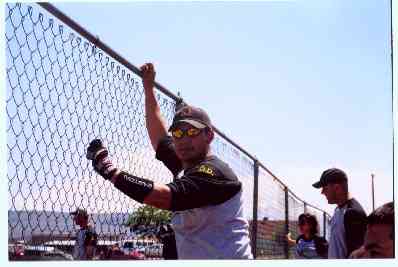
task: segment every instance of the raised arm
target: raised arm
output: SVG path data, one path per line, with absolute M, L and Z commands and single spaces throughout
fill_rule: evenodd
M 146 125 L 149 137 L 151 141 L 152 146 L 156 152 L 157 146 L 162 138 L 167 135 L 166 124 L 161 114 L 159 106 L 155 96 L 154 89 L 154 82 L 156 73 L 154 67 L 152 63 L 145 63 L 140 69 L 142 73 L 142 77 L 144 90 L 145 94 L 145 105 L 146 121 Z

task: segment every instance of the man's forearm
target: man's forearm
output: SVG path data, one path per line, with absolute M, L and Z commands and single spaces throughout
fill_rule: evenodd
M 161 138 L 162 138 L 167 134 L 166 125 L 160 111 L 160 108 L 156 100 L 154 93 L 152 88 L 152 90 L 146 90 L 145 97 L 146 124 L 151 143 L 155 151 L 157 148 L 157 146 Z
M 171 206 L 171 191 L 169 187 L 163 184 L 155 183 L 149 180 L 137 177 L 129 174 L 125 172 L 119 172 L 118 170 L 117 174 L 112 177 L 111 181 L 115 187 L 128 196 L 141 203 L 144 203 L 155 207 L 161 209 L 169 210 Z
M 159 105 L 156 99 L 154 88 L 154 78 L 155 74 L 152 64 L 147 64 L 141 67 L 144 76 L 143 79 L 143 83 L 145 95 L 145 103 L 146 121 L 146 125 L 148 132 L 149 138 L 155 151 L 160 140 L 167 134 L 166 124 L 161 114 Z
M 100 139 L 96 139 L 91 141 L 89 146 L 88 146 L 86 155 L 87 159 L 91 160 L 95 171 L 103 177 L 104 179 L 109 180 L 114 184 L 114 186 L 126 195 L 135 200 L 141 203 L 145 203 L 162 209 L 169 209 L 171 205 L 171 191 L 168 186 L 161 184 L 156 184 L 152 181 L 132 175 L 126 172 L 120 170 L 113 165 L 108 155 L 108 151 L 107 149 Z
M 144 203 L 153 206 L 157 208 L 166 210 L 170 210 L 171 206 L 171 200 L 172 194 L 170 188 L 164 184 L 154 183 L 154 185 L 153 189 L 149 194 L 144 200 Z

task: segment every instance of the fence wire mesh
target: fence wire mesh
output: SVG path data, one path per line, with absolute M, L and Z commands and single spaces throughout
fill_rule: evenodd
M 62 26 L 56 26 L 53 20 L 49 19 L 43 14 L 34 12 L 32 7 L 20 4 L 7 4 L 6 29 L 7 94 L 6 99 L 9 197 L 10 218 L 17 217 L 9 222 L 9 238 L 28 240 L 35 234 L 46 233 L 50 235 L 68 233 L 73 229 L 73 224 L 68 213 L 77 208 L 84 208 L 91 214 L 109 214 L 92 221 L 100 233 L 117 235 L 126 230 L 121 228 L 127 219 L 127 215 L 139 205 L 135 202 L 114 189 L 109 182 L 96 175 L 85 156 L 86 147 L 91 140 L 98 137 L 104 140 L 116 165 L 138 176 L 147 177 L 157 181 L 167 182 L 172 179 L 171 174 L 154 157 L 154 153 L 149 143 L 145 126 L 143 90 L 141 84 L 141 79 L 115 62 L 107 55 Z M 168 121 L 173 118 L 175 102 L 158 93 L 158 99 L 163 113 Z M 32 211 L 44 211 L 39 214 Z
M 257 248 L 257 257 L 261 259 L 276 259 L 285 258 L 285 237 L 286 233 L 285 228 L 286 223 L 285 216 L 285 196 L 284 187 L 267 172 L 262 168 L 259 169 L 258 188 L 258 205 Z
M 243 192 L 243 199 L 245 200 L 244 207 L 244 214 L 247 219 L 250 220 L 253 218 L 253 195 L 254 185 L 253 180 L 254 166 L 254 162 L 249 158 L 229 143 L 219 135 L 216 135 L 211 148 L 215 155 L 216 155 L 229 165 L 238 177 L 242 184 Z
M 172 175 L 155 157 L 146 131 L 143 89 L 139 77 L 117 62 L 109 55 L 56 19 L 34 6 L 17 3 L 7 3 L 6 8 L 5 28 L 6 48 L 6 73 L 7 77 L 6 94 L 7 134 L 8 224 L 9 243 L 43 244 L 47 241 L 63 237 L 65 241 L 71 239 L 76 230 L 69 213 L 77 208 L 85 208 L 90 215 L 90 222 L 100 236 L 113 240 L 119 240 L 125 237 L 129 229 L 124 226 L 130 214 L 138 208 L 139 204 L 124 195 L 95 173 L 85 158 L 86 147 L 93 138 L 101 138 L 106 143 L 113 160 L 118 167 L 135 175 L 166 183 L 172 180 Z M 228 164 L 236 173 L 243 185 L 244 212 L 253 230 L 253 223 L 257 224 L 256 242 L 257 257 L 265 259 L 287 258 L 285 235 L 289 229 L 296 238 L 298 215 L 304 211 L 304 204 L 291 195 L 286 199 L 284 186 L 264 169 L 259 167 L 258 190 L 254 185 L 255 162 L 219 134 L 212 143 L 212 151 Z M 170 123 L 174 114 L 176 102 L 157 91 L 157 98 L 166 121 Z M 323 212 L 314 209 L 322 230 L 328 234 L 328 228 L 323 229 Z M 257 215 L 258 221 L 253 222 L 253 201 L 258 203 Z M 252 198 L 256 189 L 258 193 L 258 201 Z M 288 207 L 288 223 L 286 219 L 286 207 Z
M 304 207 L 304 203 L 300 200 L 299 200 L 294 196 L 290 193 L 288 195 L 288 211 L 289 211 L 288 215 L 289 219 L 288 221 L 289 231 L 291 234 L 292 239 L 296 240 L 296 239 L 300 234 L 298 227 L 298 218 L 300 214 L 304 213 L 305 209 Z M 295 248 L 294 246 L 290 246 L 288 258 L 294 258 L 295 254 Z
M 312 207 L 307 205 L 306 208 L 306 212 L 310 213 L 311 214 L 316 216 L 319 226 L 319 234 L 320 236 L 324 236 L 325 229 L 324 228 L 324 212 L 318 209 L 316 209 Z
M 324 225 L 323 229 L 324 233 L 324 236 L 328 241 L 330 237 L 330 225 L 331 217 L 330 215 L 326 213 L 323 221 Z

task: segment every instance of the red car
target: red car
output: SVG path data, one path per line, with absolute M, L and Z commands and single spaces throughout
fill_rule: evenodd
M 129 257 L 130 259 L 141 260 L 145 260 L 145 255 L 141 252 L 138 251 L 138 250 L 134 250 L 129 253 Z

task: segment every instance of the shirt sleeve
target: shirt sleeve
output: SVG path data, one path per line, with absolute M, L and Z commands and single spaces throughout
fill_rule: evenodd
M 180 178 L 166 185 L 171 189 L 172 194 L 171 209 L 173 211 L 178 211 L 202 207 L 212 205 L 218 205 L 230 199 L 241 190 L 241 184 L 238 180 L 228 179 L 216 168 L 207 164 L 202 164 L 188 171 Z
M 347 252 L 347 256 L 351 254 L 355 250 L 361 247 L 364 241 L 364 237 L 366 230 L 366 215 L 363 213 L 354 209 L 348 209 L 345 214 L 344 219 L 344 223 L 346 235 Z
M 156 152 L 156 159 L 157 159 L 163 162 L 163 163 L 173 174 L 175 177 L 182 169 L 182 164 L 176 154 L 174 144 L 173 144 L 171 136 L 167 135 L 159 141 Z

